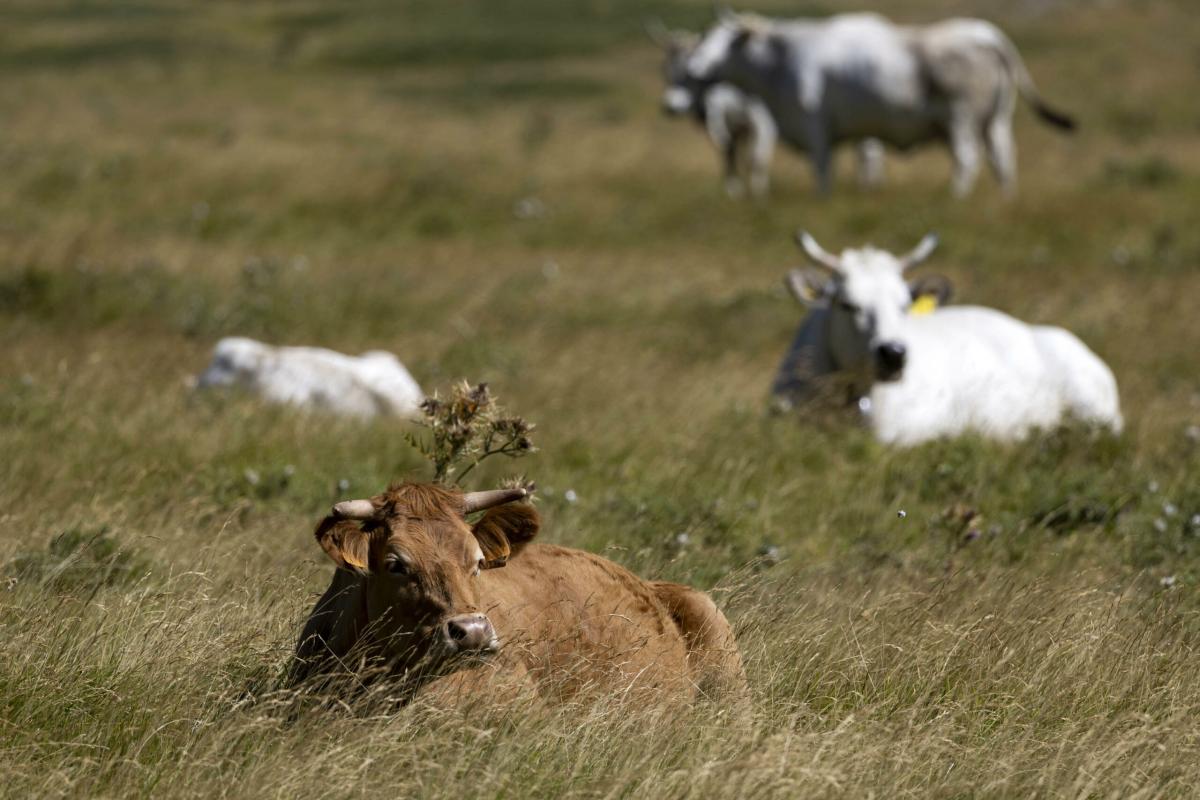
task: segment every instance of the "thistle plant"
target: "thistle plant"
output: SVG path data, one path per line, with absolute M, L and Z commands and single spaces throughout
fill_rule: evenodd
M 499 454 L 514 459 L 537 451 L 529 436 L 536 427 L 518 416 L 508 415 L 491 394 L 485 382 L 472 386 L 465 380 L 452 387 L 449 398 L 443 399 L 436 393 L 425 400 L 421 407 L 423 417 L 417 423 L 429 432 L 427 436 L 408 434 L 406 440 L 432 464 L 434 470 L 433 481 L 458 483 L 485 459 Z

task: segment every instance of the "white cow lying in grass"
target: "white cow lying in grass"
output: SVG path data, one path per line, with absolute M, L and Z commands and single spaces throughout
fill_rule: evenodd
M 1029 325 L 993 309 L 971 306 L 950 306 L 919 315 L 910 313 L 911 292 L 903 277 L 906 270 L 926 259 L 937 244 L 936 236 L 927 236 L 914 251 L 902 258 L 871 247 L 847 250 L 838 256 L 827 253 L 806 233 L 798 237 L 805 252 L 831 275 L 825 286 L 813 286 L 811 277 L 797 270 L 792 281 L 807 284 L 807 297 L 829 299 L 823 334 L 829 366 L 846 377 L 858 393 L 870 401 L 864 405 L 874 434 L 883 442 L 906 445 L 972 431 L 1001 441 L 1021 438 L 1034 429 L 1054 427 L 1071 418 L 1120 432 L 1123 425 L 1115 379 L 1110 369 L 1074 335 L 1059 327 Z
M 370 351 L 359 356 L 350 356 L 326 349 L 307 347 L 277 347 L 246 338 L 232 337 L 218 341 L 210 365 L 197 381 L 197 387 L 236 386 L 253 392 L 269 401 L 352 416 L 369 417 L 381 414 L 412 416 L 417 413 L 424 396 L 418 384 L 394 355 L 383 351 Z

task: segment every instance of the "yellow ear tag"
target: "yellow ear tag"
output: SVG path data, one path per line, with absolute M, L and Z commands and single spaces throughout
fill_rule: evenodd
M 911 305 L 909 311 L 910 315 L 919 316 L 928 315 L 937 309 L 938 305 L 937 299 L 935 295 L 927 294 L 918 297 Z

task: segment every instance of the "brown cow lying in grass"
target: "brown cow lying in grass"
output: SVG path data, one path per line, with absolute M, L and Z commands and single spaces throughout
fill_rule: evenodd
M 340 502 L 315 530 L 317 540 L 339 568 L 303 630 L 288 681 L 329 691 L 339 674 L 356 687 L 384 678 L 400 683 L 404 696 L 446 688 L 472 695 L 497 681 L 565 700 L 584 690 L 621 693 L 634 689 L 681 698 L 745 693 L 745 676 L 730 624 L 706 594 L 680 584 L 645 581 L 615 563 L 587 552 L 531 542 L 539 531 L 540 518 L 521 488 L 469 493 L 430 484 L 402 484 L 370 499 Z M 466 516 L 487 509 L 472 526 Z

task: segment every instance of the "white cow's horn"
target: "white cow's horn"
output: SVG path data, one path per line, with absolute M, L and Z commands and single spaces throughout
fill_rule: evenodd
M 526 488 L 516 488 L 481 491 L 466 493 L 463 497 L 464 513 L 468 514 L 511 502 L 523 499 L 528 496 L 529 492 Z
M 661 47 L 668 47 L 672 42 L 673 36 L 660 18 L 653 18 L 643 22 L 643 27 L 646 33 L 653 43 Z
M 923 238 L 914 250 L 899 259 L 902 272 L 926 260 L 938 245 L 939 241 L 937 234 L 931 232 Z
M 332 511 L 333 516 L 348 519 L 356 519 L 363 520 L 372 518 L 375 514 L 376 509 L 373 503 L 367 499 L 358 499 L 339 502 L 333 506 Z
M 841 263 L 839 258 L 824 250 L 807 231 L 798 231 L 796 235 L 796 241 L 804 252 L 816 263 L 834 272 L 840 271 Z

